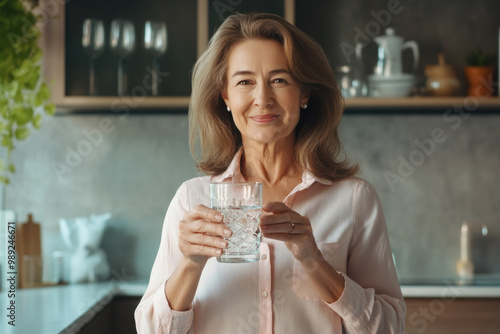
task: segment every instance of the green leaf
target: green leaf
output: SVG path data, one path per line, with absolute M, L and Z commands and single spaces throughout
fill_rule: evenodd
M 21 90 L 19 89 L 14 97 L 14 101 L 17 103 L 23 103 L 24 101 L 24 97 Z
M 30 131 L 28 128 L 24 127 L 20 127 L 16 129 L 15 134 L 15 138 L 18 140 L 24 140 L 29 137 Z
M 8 148 L 12 146 L 12 141 L 10 137 L 6 136 L 4 136 L 1 141 L 0 144 L 1 146 L 6 147 Z
M 15 168 L 14 164 L 10 163 L 8 166 L 8 171 L 12 173 L 15 173 L 16 172 L 16 168 Z
M 41 99 L 46 100 L 50 99 L 50 91 L 46 83 L 44 81 L 40 86 L 40 88 L 38 94 L 39 95 Z
M 23 79 L 25 80 L 25 88 L 31 90 L 35 90 L 37 86 L 40 76 L 40 70 L 39 66 L 35 66 L 27 73 Z
M 6 185 L 10 184 L 10 182 L 9 178 L 8 178 L 4 176 L 0 176 L 0 182 Z
M 30 97 L 30 102 L 33 107 L 37 107 L 41 106 L 44 102 L 44 100 L 41 95 L 39 90 L 36 94 L 32 94 Z
M 39 129 L 41 126 L 42 119 L 42 115 L 40 114 L 36 114 L 34 118 L 32 120 L 33 127 L 36 129 Z
M 34 111 L 34 109 L 30 107 L 19 107 L 14 110 L 15 114 L 14 116 L 19 127 L 25 125 L 31 121 L 33 117 Z
M 13 71 L 13 74 L 15 78 L 19 79 L 28 74 L 32 67 L 32 61 L 28 59 L 27 59 L 23 61 L 21 66 L 17 69 Z
M 9 95 L 14 96 L 15 96 L 18 91 L 19 87 L 19 82 L 15 80 L 13 81 L 12 81 L 8 90 Z
M 8 105 L 8 100 L 4 97 L 2 93 L 1 86 L 0 87 L 0 114 L 4 114 L 6 112 Z
M 50 103 L 44 106 L 44 111 L 45 109 L 46 114 L 50 115 L 54 115 L 56 108 L 54 104 Z
M 41 60 L 42 56 L 42 52 L 40 48 L 37 48 L 33 56 L 32 55 L 32 60 L 36 63 L 37 63 Z

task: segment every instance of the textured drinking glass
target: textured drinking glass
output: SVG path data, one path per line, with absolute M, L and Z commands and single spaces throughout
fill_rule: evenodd
M 222 213 L 224 217 L 223 223 L 234 232 L 232 236 L 224 239 L 228 242 L 228 247 L 224 249 L 221 256 L 216 259 L 220 262 L 240 263 L 245 262 L 255 262 L 259 260 L 259 255 L 261 235 L 259 224 L 259 217 L 261 213 L 262 205 L 262 184 L 257 182 L 245 183 L 238 183 L 225 182 L 221 183 L 210 183 L 211 207 Z

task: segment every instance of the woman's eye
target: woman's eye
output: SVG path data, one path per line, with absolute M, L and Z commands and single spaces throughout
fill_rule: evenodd
M 250 81 L 248 80 L 242 80 L 238 82 L 237 85 L 249 85 L 250 83 Z
M 274 79 L 273 78 L 272 83 L 276 83 L 280 84 L 287 83 L 287 81 L 285 79 L 281 78 L 276 78 L 278 79 Z

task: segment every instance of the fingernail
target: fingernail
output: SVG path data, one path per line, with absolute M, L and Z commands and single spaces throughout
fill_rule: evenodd
M 216 214 L 215 217 L 216 220 L 221 221 L 222 221 L 223 217 L 221 214 Z
M 229 229 L 225 229 L 223 233 L 225 234 L 223 235 L 230 236 L 232 233 L 233 232 Z
M 220 243 L 219 243 L 221 247 L 226 248 L 227 246 L 227 242 L 225 241 L 220 241 Z
M 216 250 L 216 255 L 218 256 L 222 254 L 222 250 Z

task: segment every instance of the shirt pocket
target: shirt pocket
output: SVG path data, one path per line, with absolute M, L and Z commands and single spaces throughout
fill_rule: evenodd
M 298 260 L 294 259 L 293 268 L 292 288 L 295 294 L 308 301 L 321 301 L 322 299 L 318 296 L 314 287 L 310 281 L 309 277 L 303 266 L 312 265 L 305 261 L 304 265 L 299 262 Z M 319 249 L 325 258 L 336 270 L 341 271 L 345 265 L 342 265 L 342 262 L 339 257 L 338 250 L 340 246 L 340 242 L 334 242 L 332 243 L 317 243 Z

